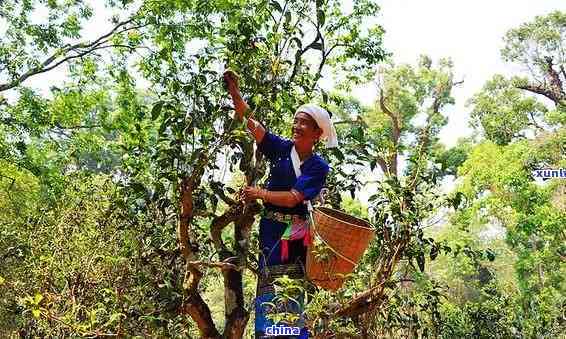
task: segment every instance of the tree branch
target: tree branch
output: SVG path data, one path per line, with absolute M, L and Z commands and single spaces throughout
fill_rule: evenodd
M 540 85 L 528 84 L 524 85 L 522 85 L 516 86 L 520 89 L 526 90 L 537 94 L 543 95 L 557 104 L 559 104 L 562 100 L 566 99 L 566 98 L 561 98 L 556 96 L 554 92 Z
M 191 241 L 189 235 L 189 229 L 193 216 L 193 200 L 192 193 L 195 187 L 194 186 L 193 177 L 186 177 L 182 179 L 180 186 L 180 209 L 179 222 L 177 230 L 180 250 L 185 261 L 188 262 L 194 260 L 195 256 L 191 248 Z
M 346 44 L 337 43 L 335 44 L 331 47 L 330 47 L 326 53 L 326 57 L 328 57 L 335 48 L 340 47 L 347 47 L 350 45 Z
M 192 261 L 188 263 L 193 266 L 202 266 L 212 268 L 219 268 L 223 270 L 230 270 L 241 271 L 242 267 L 226 262 L 212 262 L 196 261 Z
M 179 221 L 177 229 L 180 251 L 186 263 L 186 270 L 183 284 L 186 294 L 180 311 L 184 314 L 189 314 L 197 324 L 203 338 L 219 338 L 220 335 L 214 324 L 209 307 L 202 298 L 198 290 L 198 286 L 203 274 L 198 269 L 197 265 L 193 263 L 196 256 L 192 249 L 189 230 L 194 215 L 192 194 L 195 188 L 199 186 L 201 178 L 204 172 L 204 168 L 208 161 L 208 157 L 203 151 L 198 156 L 195 168 L 191 175 L 182 179 L 179 187 L 180 193 L 180 208 Z
M 547 68 L 548 76 L 550 78 L 551 84 L 554 89 L 560 97 L 563 97 L 564 93 L 562 82 L 558 73 L 554 70 L 553 65 L 553 60 L 552 58 L 547 56 L 545 59 L 546 64 Z
M 213 219 L 211 225 L 210 235 L 216 250 L 220 252 L 226 250 L 226 247 L 222 240 L 221 234 L 223 229 L 238 218 L 239 212 L 240 214 L 242 208 L 241 204 L 233 204 L 224 214 Z
M 391 139 L 393 143 L 393 147 L 390 154 L 389 158 L 389 162 L 390 174 L 397 176 L 397 165 L 398 147 L 400 136 L 400 124 L 398 115 L 393 113 L 386 105 L 385 102 L 386 99 L 383 92 L 383 88 L 380 88 L 380 93 L 379 102 L 381 110 L 391 119 L 393 129 Z
M 345 305 L 333 314 L 334 317 L 353 317 L 370 311 L 376 307 L 379 307 L 386 299 L 384 295 L 385 282 L 388 280 L 391 275 L 393 269 L 399 260 L 409 240 L 410 239 L 404 239 L 396 245 L 394 253 L 384 265 L 381 265 L 377 273 L 379 284 L 365 291 L 359 295 L 350 302 Z M 387 255 L 388 253 L 383 254 Z
M 335 125 L 346 124 L 352 124 L 354 125 L 359 123 L 359 121 L 355 119 L 350 119 L 352 120 L 344 120 L 332 123 Z
M 295 56 L 295 61 L 291 75 L 288 80 L 287 83 L 287 87 L 289 87 L 297 74 L 299 66 L 300 66 L 302 55 L 308 51 L 310 49 L 318 42 L 321 37 L 320 31 L 319 30 L 317 26 L 317 35 L 312 42 L 303 49 L 300 50 Z
M 59 123 L 55 123 L 55 127 L 65 130 L 80 129 L 90 129 L 104 127 L 101 125 L 83 125 L 67 126 L 63 126 Z
M 0 85 L 0 92 L 13 88 L 19 85 L 29 77 L 50 71 L 63 63 L 74 59 L 82 57 L 93 51 L 106 42 L 105 39 L 113 35 L 120 28 L 134 21 L 132 17 L 131 19 L 118 23 L 111 31 L 101 36 L 92 42 L 88 43 L 79 43 L 72 45 L 65 45 L 43 61 L 40 65 L 25 72 L 15 79 L 9 82 Z M 119 34 L 132 29 L 143 27 L 144 26 L 135 26 L 120 31 Z M 66 55 L 68 56 L 56 62 L 57 59 Z M 75 52 L 78 54 L 72 55 L 67 55 L 71 52 Z
M 420 162 L 422 158 L 425 153 L 427 148 L 430 141 L 430 130 L 432 126 L 432 116 L 435 114 L 440 114 L 441 98 L 443 90 L 443 86 L 440 85 L 436 91 L 431 109 L 433 111 L 428 114 L 427 119 L 425 126 L 421 131 L 417 154 L 418 156 L 418 160 L 416 164 L 416 167 L 410 178 L 411 184 L 410 186 L 412 190 L 416 186 L 421 166 Z
M 211 190 L 224 202 L 228 205 L 233 205 L 237 203 L 235 200 L 227 196 L 223 189 L 220 187 L 216 185 L 210 185 Z
M 387 164 L 387 163 L 384 158 L 378 155 L 376 155 L 376 160 L 378 164 L 382 170 L 384 174 L 388 175 L 392 174 L 391 173 Z
M 532 111 L 529 111 L 529 115 L 531 119 L 531 121 L 530 125 L 534 126 L 537 130 L 542 131 L 544 131 L 544 128 L 538 124 L 534 116 Z
M 198 292 L 193 292 L 188 295 L 183 302 L 180 309 L 180 313 L 185 314 L 189 314 L 196 323 L 200 332 L 201 338 L 207 338 L 216 339 L 221 337 L 213 322 L 210 310 L 209 308 Z M 199 271 L 196 269 L 195 273 Z M 198 282 L 194 285 L 198 285 Z
M 243 286 L 243 271 L 223 270 L 222 272 L 224 280 L 225 296 L 225 322 L 224 337 L 232 339 L 242 338 L 249 318 L 249 311 L 244 308 L 245 304 Z M 242 267 L 246 267 L 249 243 L 249 238 L 251 231 L 251 227 L 255 219 L 255 215 L 261 211 L 261 206 L 256 201 L 245 205 L 243 209 L 239 210 L 244 212 L 238 218 L 235 222 L 233 247 L 237 256 L 238 264 Z

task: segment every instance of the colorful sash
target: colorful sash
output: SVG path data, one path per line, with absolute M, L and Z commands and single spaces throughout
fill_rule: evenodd
M 311 239 L 309 229 L 309 224 L 305 217 L 298 215 L 289 215 L 277 212 L 264 210 L 263 217 L 286 224 L 286 227 L 281 238 L 281 259 L 283 262 L 289 259 L 289 241 L 303 239 L 303 245 L 308 247 L 311 243 Z

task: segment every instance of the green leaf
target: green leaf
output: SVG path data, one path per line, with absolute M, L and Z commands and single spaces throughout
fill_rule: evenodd
M 439 252 L 439 248 L 436 244 L 432 246 L 430 253 L 430 258 L 431 260 L 435 260 Z
M 431 295 L 435 297 L 439 297 L 441 295 L 440 292 L 439 292 L 436 290 L 431 290 L 429 293 L 429 295 Z
M 423 272 L 424 272 L 425 266 L 425 258 L 423 253 L 422 252 L 417 256 L 416 260 L 420 271 Z
M 5 283 L 5 279 L 1 276 L 0 277 L 0 286 L 1 286 Z
M 324 11 L 319 9 L 317 12 L 317 18 L 319 26 L 320 27 L 324 26 L 325 22 L 325 13 Z
M 276 1 L 271 1 L 270 4 L 274 9 L 280 12 L 284 11 L 283 10 L 280 4 Z
M 130 186 L 133 191 L 138 194 L 141 193 L 145 193 L 146 191 L 146 189 L 144 185 L 138 182 L 132 182 Z
M 38 305 L 39 305 L 39 304 L 43 299 L 43 298 L 42 294 L 38 293 L 36 293 L 33 300 L 33 304 Z
M 495 254 L 491 249 L 487 249 L 486 251 L 486 255 L 489 261 L 494 261 L 495 259 Z
M 152 120 L 156 120 L 159 116 L 162 110 L 163 106 L 163 102 L 162 101 L 158 101 L 153 107 L 151 113 L 151 118 Z
M 340 150 L 337 148 L 332 148 L 331 151 L 332 153 L 340 162 L 344 160 L 345 159 L 344 155 L 341 150 Z
M 457 192 L 453 200 L 452 199 L 452 204 L 454 209 L 457 210 L 460 205 L 462 201 L 463 193 L 461 192 Z
M 121 318 L 126 318 L 125 314 L 121 313 L 115 313 L 111 314 L 107 323 L 108 324 L 113 324 L 118 323 Z
M 289 11 L 288 10 L 285 14 L 285 25 L 289 25 L 290 21 L 291 23 L 292 15 L 290 11 Z
M 40 317 L 41 313 L 39 309 L 33 309 L 32 312 L 33 317 L 37 319 Z

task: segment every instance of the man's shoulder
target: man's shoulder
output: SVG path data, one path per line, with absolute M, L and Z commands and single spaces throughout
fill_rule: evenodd
M 293 141 L 291 141 L 291 140 L 281 136 L 273 133 L 269 131 L 266 131 L 266 136 L 275 140 L 282 146 L 284 147 L 288 147 L 290 151 L 293 145 Z
M 305 163 L 306 166 L 312 169 L 327 173 L 330 169 L 328 162 L 318 154 L 313 154 Z

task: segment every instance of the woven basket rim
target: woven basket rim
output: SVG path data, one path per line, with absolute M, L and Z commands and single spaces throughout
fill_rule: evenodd
M 365 230 L 368 230 L 375 234 L 373 228 L 354 224 L 351 223 L 337 218 L 324 212 L 324 210 L 329 210 L 338 212 L 344 214 L 348 214 L 343 211 L 338 210 L 326 207 L 318 207 L 314 209 L 322 213 L 327 217 L 339 222 L 343 224 L 345 224 Z M 352 218 L 354 218 L 363 222 L 371 226 L 373 226 L 372 224 L 367 221 L 354 216 L 348 215 Z

